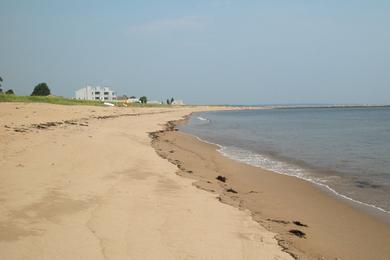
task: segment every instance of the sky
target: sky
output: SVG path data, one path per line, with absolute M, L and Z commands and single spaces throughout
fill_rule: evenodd
M 193 104 L 347 104 L 390 104 L 390 0 L 304 0 L 236 1 L 232 0 L 162 1 L 131 0 L 125 1 L 33 0 L 0 0 L 0 75 L 3 79 L 3 89 L 13 89 L 18 95 L 29 95 L 36 84 L 46 81 L 54 95 L 73 97 L 74 91 L 88 84 L 93 85 L 111 86 L 119 95 L 137 96 L 146 95 L 149 99 L 162 100 L 171 97 Z

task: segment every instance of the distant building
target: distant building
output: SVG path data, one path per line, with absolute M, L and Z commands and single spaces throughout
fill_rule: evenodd
M 129 100 L 128 98 L 126 102 L 129 103 L 141 103 L 141 101 L 137 98 L 133 96 L 129 98 Z
M 184 100 L 175 100 L 170 104 L 175 105 L 185 105 L 183 101 Z
M 86 86 L 85 88 L 80 89 L 75 92 L 75 97 L 76 99 L 87 100 L 92 100 L 111 101 L 116 100 L 116 94 L 113 90 L 108 87 L 104 87 L 98 86 L 94 87 L 90 86 Z

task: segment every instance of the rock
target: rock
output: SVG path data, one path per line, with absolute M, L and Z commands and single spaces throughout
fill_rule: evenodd
M 216 179 L 220 181 L 225 183 L 227 179 L 226 177 L 222 176 L 217 176 Z

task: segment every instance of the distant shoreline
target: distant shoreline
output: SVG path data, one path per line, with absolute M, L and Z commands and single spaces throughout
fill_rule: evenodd
M 338 108 L 390 108 L 390 105 L 364 105 L 360 104 L 354 105 L 343 105 L 339 104 L 331 105 L 281 105 L 277 104 L 279 105 L 215 105 L 215 106 L 223 106 L 235 108 L 254 108 L 275 109 L 319 109 Z M 213 104 L 209 106 L 214 106 Z
M 319 109 L 338 108 L 390 108 L 390 105 L 321 105 L 317 106 L 277 106 L 272 108 L 279 109 Z

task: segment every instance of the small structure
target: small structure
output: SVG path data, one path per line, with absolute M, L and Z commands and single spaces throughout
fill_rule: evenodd
M 84 88 L 80 89 L 75 92 L 75 97 L 76 99 L 87 100 L 93 100 L 108 101 L 112 101 L 116 100 L 116 94 L 111 88 L 107 87 L 95 86 L 97 87 L 88 86 L 88 85 Z
M 104 102 L 104 105 L 107 106 L 114 107 L 115 105 L 111 103 L 107 102 Z
M 184 100 L 175 100 L 170 104 L 175 105 L 184 105 L 186 104 L 182 101 Z
M 135 96 L 131 96 L 131 97 L 127 99 L 126 103 L 141 103 L 141 101 L 137 98 Z

